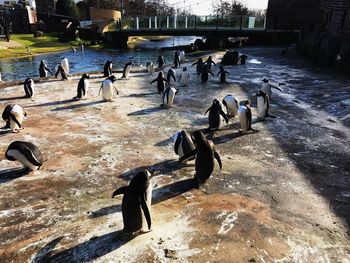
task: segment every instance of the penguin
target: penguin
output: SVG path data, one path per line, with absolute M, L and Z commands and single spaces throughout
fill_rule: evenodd
M 174 68 L 170 68 L 167 73 L 167 79 L 170 84 L 171 78 L 175 81 L 173 82 L 176 82 L 176 70 L 175 72 Z
M 240 124 L 240 131 L 245 132 L 252 130 L 251 124 L 252 122 L 252 117 L 251 110 L 249 106 L 249 101 L 247 100 L 243 101 L 241 101 L 238 110 L 238 117 Z
M 260 90 L 262 90 L 269 98 L 271 102 L 272 91 L 272 88 L 274 88 L 280 91 L 283 91 L 280 88 L 273 86 L 270 84 L 268 79 L 264 78 L 262 81 L 262 84 Z
M 181 65 L 179 52 L 177 51 L 175 51 L 174 62 L 174 67 L 177 68 Z
M 10 128 L 14 132 L 19 132 L 20 129 L 22 129 L 22 124 L 27 114 L 20 105 L 15 104 L 11 104 L 6 106 L 3 112 L 2 117 L 5 122 L 6 120 L 6 124 L 5 128 Z
M 220 70 L 217 75 L 220 75 L 220 83 L 226 83 L 226 74 L 229 74 L 229 72 L 225 71 L 223 66 L 221 64 L 219 68 Z
M 165 108 L 169 108 L 172 106 L 176 93 L 177 95 L 178 90 L 176 88 L 172 87 L 168 87 L 163 93 L 163 104 L 161 106 Z
M 68 80 L 67 75 L 64 68 L 63 69 L 62 65 L 59 64 L 57 67 L 57 70 L 55 74 L 55 78 L 57 78 L 59 73 L 60 75 L 61 73 L 61 79 L 64 80 Z
M 124 65 L 124 66 L 122 78 L 128 79 L 129 73 L 133 64 L 133 62 L 129 62 Z
M 5 156 L 7 160 L 14 161 L 18 160 L 17 161 L 21 162 L 24 167 L 29 170 L 34 171 L 40 169 L 43 163 L 43 160 L 42 155 L 38 147 L 33 144 L 29 142 L 21 141 L 13 141 L 8 147 L 5 153 Z
M 269 111 L 270 107 L 269 98 L 262 90 L 260 90 L 256 93 L 257 99 L 257 104 L 258 118 L 263 119 L 266 117 L 275 117 L 271 115 L 270 116 Z
M 199 75 L 201 75 L 201 81 L 204 83 L 208 81 L 208 75 L 209 77 L 208 73 L 210 73 L 213 77 L 214 75 L 211 71 L 206 64 L 204 64 Z
M 151 81 L 150 84 L 150 85 L 156 81 L 157 81 L 157 86 L 158 94 L 160 94 L 164 91 L 165 87 L 165 82 L 169 84 L 170 84 L 164 77 L 164 75 L 162 71 L 160 71 L 157 78 Z
M 108 76 L 112 75 L 112 62 L 111 60 L 107 60 L 104 66 L 104 73 L 103 77 L 110 77 Z
M 191 67 L 195 65 L 196 65 L 196 69 L 197 75 L 201 75 L 200 74 L 202 70 L 202 66 L 203 68 L 204 63 L 202 58 L 199 58 L 198 61 L 192 64 Z
M 222 101 L 222 103 L 226 108 L 226 114 L 228 118 L 231 118 L 237 115 L 238 107 L 238 102 L 233 95 L 226 95 Z
M 215 164 L 214 162 L 214 158 L 216 159 L 219 165 L 220 169 L 222 168 L 222 164 L 221 159 L 219 155 L 215 150 L 214 145 L 212 141 L 206 139 L 204 135 L 201 131 L 195 131 L 193 134 L 193 140 L 196 146 L 196 149 L 182 156 L 178 161 L 182 162 L 188 159 L 193 156 L 196 156 L 195 163 L 195 174 L 194 178 L 197 184 L 198 189 L 201 184 L 205 183 L 207 179 L 209 179 L 214 169 Z
M 186 58 L 185 57 L 185 52 L 186 51 L 182 50 L 179 52 L 180 60 L 181 63 L 185 62 Z
M 210 71 L 211 69 L 212 64 L 216 65 L 216 63 L 212 60 L 212 56 L 209 56 L 206 62 L 205 63 Z
M 237 64 L 238 63 L 240 62 L 240 64 L 245 64 L 246 63 L 247 55 L 243 54 L 238 58 Z
M 209 118 L 208 116 L 209 124 L 209 130 L 216 130 L 220 128 L 221 121 L 220 116 L 221 115 L 225 120 L 227 125 L 228 123 L 228 118 L 224 112 L 223 111 L 220 103 L 219 100 L 215 99 L 214 99 L 211 107 L 209 107 L 205 113 L 209 112 Z
M 66 74 L 68 76 L 70 71 L 68 59 L 65 57 L 61 59 L 61 63 L 60 63 Z
M 119 95 L 119 91 L 117 90 L 113 84 L 117 79 L 114 75 L 111 75 L 102 82 L 99 92 L 98 96 L 100 95 L 101 89 L 102 91 L 102 96 L 104 101 L 112 101 L 113 96 L 114 92 L 113 90 L 115 90 L 117 94 L 118 95 Z
M 150 61 L 146 63 L 147 72 L 151 74 L 155 72 L 154 66 L 153 62 Z
M 39 67 L 39 76 L 42 77 L 48 77 L 48 71 L 52 76 L 53 74 L 47 67 L 45 60 L 41 60 Z
M 159 69 L 160 68 L 162 68 L 165 64 L 166 62 L 164 57 L 160 55 L 159 55 L 157 59 Z
M 174 150 L 177 155 L 179 155 L 179 158 L 183 157 L 186 154 L 190 153 L 190 152 L 195 150 L 195 146 L 193 141 L 190 135 L 187 131 L 183 131 L 183 130 L 177 132 L 174 137 Z M 191 158 L 194 159 L 194 157 Z
M 185 86 L 187 87 L 189 84 L 189 74 L 186 67 L 184 67 L 182 72 L 181 73 L 181 74 L 178 81 L 179 82 L 181 81 L 184 87 Z
M 289 46 L 291 45 L 288 44 L 281 52 L 281 56 L 287 57 L 288 56 Z
M 135 175 L 130 182 L 128 186 L 124 186 L 119 188 L 113 192 L 112 197 L 113 198 L 118 195 L 123 194 L 122 204 L 123 228 L 123 232 L 134 235 L 143 233 L 147 232 L 151 230 L 151 207 L 152 189 L 151 174 L 148 170 L 143 170 Z
M 80 80 L 79 81 L 77 89 L 77 96 L 72 99 L 85 99 L 87 95 L 87 93 L 89 86 L 89 82 L 90 76 L 87 74 L 83 74 Z
M 35 93 L 35 90 L 34 83 L 33 79 L 29 78 L 27 78 L 24 82 L 24 87 L 25 97 L 29 98 L 33 98 Z

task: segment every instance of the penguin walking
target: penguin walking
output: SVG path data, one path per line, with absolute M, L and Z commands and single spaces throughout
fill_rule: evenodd
M 161 106 L 165 108 L 170 108 L 172 105 L 174 101 L 175 95 L 177 94 L 178 90 L 176 88 L 172 87 L 167 87 L 167 88 L 163 93 L 163 104 Z
M 110 77 L 108 76 L 112 75 L 112 62 L 111 60 L 107 60 L 104 66 L 103 72 L 104 72 L 103 78 L 104 77 Z
M 57 67 L 57 70 L 55 74 L 55 78 L 57 78 L 59 74 L 61 75 L 61 79 L 64 80 L 68 80 L 67 75 L 65 70 L 62 66 L 62 65 L 59 64 Z
M 166 83 L 170 84 L 167 79 L 164 78 L 164 75 L 162 71 L 160 71 L 157 78 L 151 81 L 150 84 L 150 85 L 155 82 L 157 81 L 157 86 L 158 94 L 160 94 L 164 91 L 165 87 L 165 83 Z
M 102 89 L 102 96 L 104 101 L 112 101 L 113 96 L 114 94 L 114 90 L 116 91 L 117 95 L 119 95 L 119 91 L 117 89 L 113 84 L 117 79 L 114 75 L 111 75 L 102 82 L 98 95 L 99 97 Z
M 60 64 L 64 70 L 67 76 L 68 76 L 70 71 L 68 59 L 65 57 L 61 59 L 61 63 Z
M 160 68 L 162 68 L 166 63 L 166 61 L 164 57 L 160 55 L 159 55 L 157 59 L 159 69 Z
M 153 62 L 149 61 L 146 63 L 147 72 L 150 74 L 152 74 L 156 71 L 155 70 Z
M 240 64 L 245 64 L 246 62 L 246 60 L 248 56 L 244 54 L 240 55 L 242 56 L 239 56 L 237 63 L 237 65 L 240 61 Z
M 29 142 L 21 141 L 13 141 L 8 147 L 5 154 L 6 159 L 12 161 L 17 161 L 21 162 L 24 167 L 29 170 L 34 171 L 40 169 L 43 163 L 43 160 L 42 155 L 38 147 L 33 144 Z
M 237 115 L 238 109 L 238 102 L 233 95 L 226 95 L 222 101 L 222 103 L 226 108 L 226 114 L 228 118 L 231 118 Z
M 270 116 L 269 111 L 270 107 L 269 98 L 262 90 L 260 90 L 256 93 L 257 99 L 257 104 L 258 118 L 263 120 L 266 117 L 276 117 L 271 115 Z
M 183 157 L 186 154 L 190 153 L 190 152 L 195 150 L 195 146 L 193 141 L 190 135 L 187 131 L 183 131 L 183 130 L 177 132 L 174 137 L 174 150 L 177 155 L 179 155 L 179 158 Z M 194 159 L 194 157 L 191 158 Z
M 209 112 L 209 118 L 208 116 L 209 124 L 209 130 L 216 130 L 220 128 L 221 121 L 220 114 L 225 120 L 227 125 L 228 123 L 228 118 L 224 112 L 223 111 L 220 103 L 219 100 L 215 99 L 214 99 L 211 107 L 209 107 L 205 113 Z
M 212 60 L 212 56 L 209 56 L 206 62 L 205 63 L 210 71 L 211 69 L 211 67 L 213 63 L 216 67 L 216 63 Z
M 216 159 L 221 169 L 222 167 L 222 163 L 219 154 L 215 150 L 214 145 L 212 141 L 206 139 L 204 135 L 201 131 L 195 131 L 193 134 L 194 142 L 196 146 L 196 149 L 183 156 L 179 159 L 180 163 L 186 160 L 193 156 L 196 156 L 195 165 L 195 174 L 194 178 L 197 184 L 198 189 L 201 184 L 205 183 L 210 177 L 213 172 L 215 165 L 214 158 Z
M 176 72 L 174 68 L 170 68 L 167 73 L 167 79 L 170 84 L 171 80 L 172 78 L 175 83 L 176 81 Z
M 41 60 L 39 67 L 39 76 L 42 77 L 48 77 L 48 71 L 52 76 L 53 74 L 47 66 L 45 60 Z
M 129 62 L 124 65 L 122 78 L 128 79 L 129 73 L 133 64 L 133 62 Z
M 90 76 L 87 74 L 83 74 L 79 81 L 77 88 L 77 96 L 76 96 L 72 99 L 86 99 L 88 89 L 90 84 L 89 83 Z
M 197 75 L 201 75 L 199 74 L 203 71 L 202 70 L 204 63 L 202 58 L 199 58 L 197 62 L 193 63 L 191 66 L 192 68 L 195 64 L 196 65 L 196 69 Z
M 112 197 L 113 198 L 118 195 L 123 194 L 122 205 L 122 212 L 124 228 L 123 227 L 123 232 L 135 235 L 151 231 L 151 209 L 152 187 L 151 174 L 148 170 L 143 170 L 134 176 L 130 182 L 128 186 L 124 186 L 118 189 L 113 192 Z
M 178 82 L 182 82 L 182 85 L 187 87 L 189 84 L 189 74 L 186 67 L 184 67 L 179 78 Z
M 225 71 L 223 66 L 221 64 L 219 68 L 220 69 L 217 75 L 220 75 L 220 83 L 226 83 L 226 74 L 229 74 L 229 72 Z
M 24 87 L 25 97 L 29 98 L 33 98 L 35 93 L 35 87 L 33 79 L 29 78 L 27 78 L 24 82 Z
M 180 66 L 181 66 L 180 57 L 179 52 L 177 51 L 175 51 L 174 62 L 174 67 L 177 68 Z
M 249 106 L 249 102 L 250 101 L 246 100 L 239 103 L 242 104 L 239 106 L 238 111 L 238 117 L 240 124 L 240 131 L 245 132 L 252 130 L 251 124 L 252 122 L 252 117 L 251 110 Z
M 14 132 L 19 132 L 22 128 L 22 124 L 27 114 L 20 105 L 15 104 L 11 104 L 6 106 L 2 114 L 2 117 L 5 122 L 6 120 L 6 124 L 5 128 L 10 128 Z
M 206 83 L 208 81 L 209 73 L 213 76 L 215 75 L 211 72 L 211 71 L 206 64 L 204 64 L 201 71 L 199 75 L 201 75 L 201 79 L 202 83 Z
M 269 98 L 271 102 L 272 92 L 272 88 L 274 88 L 280 91 L 283 91 L 279 88 L 271 85 L 268 79 L 265 78 L 262 80 L 262 84 L 260 90 L 262 90 Z

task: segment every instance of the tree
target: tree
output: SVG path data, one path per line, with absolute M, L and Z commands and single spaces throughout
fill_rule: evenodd
M 217 1 L 219 2 L 212 2 L 212 5 L 214 13 L 226 19 L 235 15 L 248 15 L 248 9 L 244 4 L 239 1 L 235 0 L 230 2 L 222 0 Z
M 74 17 L 79 18 L 79 13 L 76 5 L 73 0 L 58 0 L 56 4 L 56 10 L 57 14 L 59 14 Z

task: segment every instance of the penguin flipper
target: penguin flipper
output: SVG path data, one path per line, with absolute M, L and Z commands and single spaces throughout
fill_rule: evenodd
M 226 122 L 227 125 L 229 120 L 227 116 L 223 111 L 224 110 L 220 110 L 220 113 L 225 120 Z
M 17 124 L 19 128 L 22 128 L 20 123 L 19 122 L 16 118 L 15 115 L 14 116 L 11 112 L 10 114 L 10 118 Z
M 215 150 L 214 152 L 214 156 L 218 163 L 221 171 L 222 168 L 222 164 L 221 159 L 219 155 Z
M 22 146 L 20 151 L 26 156 L 30 163 L 34 164 L 36 166 L 42 166 L 42 160 L 38 160 L 35 156 L 33 151 L 28 147 L 24 146 L 23 148 Z M 41 156 L 38 158 L 41 159 L 43 158 L 40 158 Z
M 124 187 L 121 187 L 117 189 L 113 192 L 112 197 L 113 198 L 117 195 L 124 194 L 126 192 L 127 186 L 122 186 Z
M 175 153 L 178 154 L 178 148 L 181 141 L 181 140 L 180 136 L 178 136 L 175 142 L 174 149 Z
M 193 156 L 195 156 L 197 152 L 196 148 L 195 150 L 192 151 L 182 156 L 179 160 L 179 162 L 182 162 L 192 157 Z
M 206 115 L 208 111 L 210 111 L 212 107 L 209 107 L 205 113 L 204 115 Z
M 141 207 L 144 213 L 144 215 L 147 221 L 149 231 L 151 228 L 151 218 L 150 213 L 148 207 L 146 203 L 145 197 L 144 195 L 140 197 L 140 201 Z
M 98 96 L 100 96 L 101 91 L 103 87 L 103 83 L 102 83 L 99 90 Z

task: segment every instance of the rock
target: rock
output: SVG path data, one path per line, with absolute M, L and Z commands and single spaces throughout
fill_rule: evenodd
M 34 34 L 35 39 L 36 38 L 45 36 L 44 35 L 44 32 L 40 31 L 36 31 Z
M 165 255 L 166 258 L 177 259 L 178 259 L 177 252 L 174 250 L 168 249 L 164 249 Z
M 194 43 L 194 47 L 195 45 L 198 49 L 202 50 L 205 49 L 205 44 L 202 39 L 196 39 Z
M 221 61 L 222 64 L 225 65 L 236 65 L 238 61 L 239 55 L 238 51 L 232 50 L 228 51 L 224 54 L 224 55 Z

